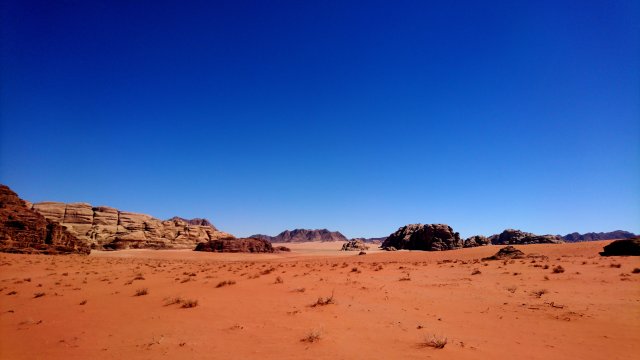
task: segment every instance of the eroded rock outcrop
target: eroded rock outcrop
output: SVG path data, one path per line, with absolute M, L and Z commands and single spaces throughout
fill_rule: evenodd
M 349 240 L 357 240 L 362 241 L 366 243 L 375 244 L 381 244 L 388 238 L 386 237 L 367 238 L 363 238 L 362 237 L 358 238 L 353 238 Z
M 382 243 L 381 248 L 385 249 L 390 248 L 416 250 L 437 251 L 458 249 L 463 247 L 463 242 L 460 237 L 459 233 L 453 231 L 451 227 L 445 224 L 411 224 L 402 227 L 392 234 Z
M 464 248 L 483 246 L 489 245 L 491 244 L 490 240 L 486 237 L 481 235 L 477 235 L 467 238 L 464 242 Z
M 324 242 L 337 241 L 349 241 L 342 233 L 335 231 L 333 232 L 326 229 L 317 229 L 313 230 L 309 229 L 296 229 L 294 230 L 286 230 L 275 236 L 271 236 L 260 234 L 249 236 L 252 238 L 256 238 L 265 240 L 276 243 L 287 242 L 303 242 L 320 241 Z
M 234 238 L 231 234 L 219 231 L 207 219 L 186 219 L 175 217 L 165 221 L 160 220 L 149 215 L 123 211 L 107 206 L 95 206 L 85 203 L 40 202 L 32 205 L 33 209 L 51 221 L 56 222 L 67 228 L 70 233 L 90 244 L 95 249 L 106 249 L 149 248 L 157 249 L 184 248 L 193 249 L 198 243 L 223 238 Z
M 553 244 L 564 243 L 561 237 L 556 235 L 537 235 L 530 233 L 512 229 L 508 229 L 499 234 L 493 235 L 489 237 L 490 244 L 499 245 L 526 244 Z
M 602 252 L 600 252 L 600 256 L 640 256 L 640 237 L 635 237 L 637 238 L 622 240 L 617 240 L 604 247 Z
M 483 260 L 499 260 L 520 259 L 525 258 L 525 254 L 521 251 L 512 246 L 507 246 L 500 249 L 497 253 L 490 257 L 483 258 Z
M 80 254 L 90 254 L 90 249 L 88 243 L 76 237 L 62 226 L 27 207 L 27 203 L 18 197 L 18 195 L 5 185 L 0 185 L 0 251 L 7 252 L 32 253 L 65 254 L 75 253 Z
M 218 239 L 200 243 L 197 244 L 195 251 L 214 252 L 231 252 L 235 253 L 239 252 L 256 253 L 270 253 L 274 252 L 274 249 L 269 241 L 263 239 L 253 238 L 226 238 L 222 239 Z
M 352 239 L 342 245 L 341 251 L 365 251 L 369 249 L 369 246 L 365 244 L 366 243 L 360 240 Z

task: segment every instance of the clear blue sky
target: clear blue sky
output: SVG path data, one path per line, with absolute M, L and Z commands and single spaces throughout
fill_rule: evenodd
M 159 216 L 206 217 L 223 230 L 242 236 L 258 233 L 275 234 L 291 228 L 330 228 L 351 236 L 383 236 L 408 223 L 446 223 L 465 236 L 494 234 L 510 227 L 543 234 L 623 229 L 640 233 L 640 2 L 636 1 L 300 1 L 49 1 L 7 0 L 2 2 L 0 69 L 0 180 L 31 201 L 81 201 Z

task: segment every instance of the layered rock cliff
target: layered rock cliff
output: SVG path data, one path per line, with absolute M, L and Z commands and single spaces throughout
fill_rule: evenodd
M 282 232 L 276 236 L 271 236 L 259 234 L 249 236 L 252 238 L 256 238 L 278 243 L 279 242 L 299 242 L 322 241 L 326 242 L 331 241 L 349 241 L 344 235 L 339 232 L 332 232 L 326 229 L 318 229 L 314 230 L 306 229 L 296 229 L 294 230 L 287 230 Z
M 17 194 L 5 185 L 0 185 L 0 251 L 7 252 L 32 253 L 65 254 L 75 253 L 80 254 L 90 254 L 90 248 L 87 242 L 77 238 L 62 226 L 47 219 L 42 215 L 30 209 L 25 201 L 19 198 Z
M 231 234 L 219 231 L 205 219 L 195 219 L 189 220 L 176 217 L 163 221 L 148 215 L 124 211 L 104 206 L 94 206 L 84 203 L 40 202 L 32 205 L 33 209 L 49 220 L 63 225 L 78 238 L 84 240 L 96 249 L 156 248 L 188 248 L 193 249 L 197 243 L 223 238 L 234 238 Z

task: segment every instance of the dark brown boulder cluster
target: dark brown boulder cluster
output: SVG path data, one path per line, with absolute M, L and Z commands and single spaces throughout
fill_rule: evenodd
M 410 224 L 400 228 L 392 234 L 382 243 L 381 248 L 385 249 L 389 249 L 393 248 L 399 250 L 403 249 L 416 250 L 437 251 L 458 249 L 463 247 L 463 242 L 458 233 L 453 231 L 451 227 L 445 224 Z
M 0 251 L 17 253 L 78 254 L 89 254 L 91 250 L 87 243 L 77 238 L 60 225 L 47 219 L 39 213 L 28 208 L 26 204 L 18 195 L 5 185 L 0 185 Z
M 195 251 L 214 252 L 229 252 L 236 253 L 240 252 L 255 253 L 273 253 L 274 249 L 269 241 L 263 239 L 253 238 L 227 238 L 225 239 L 218 239 L 200 243 L 197 244 Z

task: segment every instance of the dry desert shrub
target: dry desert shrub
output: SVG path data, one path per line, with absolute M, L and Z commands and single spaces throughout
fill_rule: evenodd
M 431 347 L 436 349 L 440 349 L 444 348 L 448 341 L 446 337 L 436 336 L 437 335 L 432 335 L 429 337 L 425 337 L 424 341 L 420 344 L 424 347 Z
M 301 342 L 314 343 L 320 340 L 321 336 L 321 334 L 319 330 L 312 330 L 304 337 L 300 340 Z
M 169 298 L 165 299 L 165 301 L 164 306 L 168 306 L 176 304 L 180 304 L 184 302 L 184 301 L 185 300 L 180 297 L 176 297 L 172 298 Z
M 274 282 L 276 284 L 282 284 L 284 282 L 282 278 L 279 276 L 277 276 Z
M 188 299 L 184 301 L 183 302 L 181 308 L 192 308 L 197 306 L 198 304 L 198 300 Z
M 38 298 L 43 296 L 46 294 L 43 292 L 38 292 L 34 294 L 34 298 Z
M 560 265 L 557 266 L 552 269 L 553 274 L 554 273 L 564 273 L 565 271 L 565 269 Z
M 261 272 L 261 275 L 267 275 L 276 270 L 276 268 L 272 267 L 267 269 L 266 269 Z
M 219 282 L 216 286 L 216 288 L 220 288 L 226 286 L 228 286 L 236 284 L 236 281 L 234 280 L 226 280 Z
M 640 273 L 640 268 L 634 268 L 632 271 L 633 274 L 637 274 Z
M 135 296 L 143 296 L 148 294 L 149 292 L 147 288 L 142 288 L 137 290 L 136 291 L 134 295 Z
M 540 298 L 545 294 L 549 292 L 545 289 L 541 289 L 532 292 L 532 295 L 538 298 Z
M 512 293 L 516 293 L 515 292 L 517 289 L 517 287 L 515 286 L 510 286 L 506 288 L 506 290 Z
M 318 297 L 317 301 L 310 306 L 312 307 L 323 306 L 331 304 L 335 304 L 334 294 L 333 291 L 330 297 Z
M 88 302 L 87 301 L 86 299 L 82 301 L 78 304 L 80 305 L 84 305 Z
M 297 288 L 292 290 L 292 292 L 297 292 L 302 293 L 306 291 L 306 288 L 302 287 L 303 288 Z
M 481 274 L 481 271 L 478 269 L 474 269 L 471 274 L 472 275 L 477 275 Z
M 399 281 L 410 281 L 411 279 L 410 274 L 407 273 L 407 274 L 399 279 Z
M 610 266 L 612 268 L 620 268 L 621 266 L 621 264 L 611 263 Z
M 7 295 L 15 295 L 18 293 L 15 291 L 11 291 L 6 294 Z

